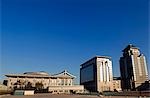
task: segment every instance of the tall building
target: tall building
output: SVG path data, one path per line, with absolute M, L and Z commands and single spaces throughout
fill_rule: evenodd
M 110 57 L 104 56 L 97 56 L 93 58 L 80 65 L 81 66 L 80 71 L 80 84 L 83 85 L 84 85 L 84 87 L 88 90 L 92 92 L 98 92 L 109 91 L 113 91 L 112 80 L 113 82 L 112 69 L 112 62 Z
M 131 44 L 127 46 L 123 51 L 123 55 L 120 59 L 120 65 L 121 81 L 122 89 L 125 90 L 134 90 L 143 83 L 148 80 L 148 74 L 146 60 L 144 55 L 140 53 L 140 52 L 139 48 L 134 46 L 134 45 Z

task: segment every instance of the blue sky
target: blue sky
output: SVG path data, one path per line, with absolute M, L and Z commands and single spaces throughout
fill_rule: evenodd
M 1 57 L 1 80 L 4 74 L 13 73 L 22 73 L 28 71 L 45 71 L 51 74 L 56 73 L 62 71 L 66 69 L 70 72 L 78 77 L 76 80 L 78 83 L 79 79 L 79 74 L 80 64 L 91 58 L 96 55 L 104 55 L 112 57 L 113 65 L 113 70 L 114 76 L 120 76 L 119 63 L 119 59 L 122 55 L 122 51 L 127 45 L 131 43 L 140 48 L 142 53 L 147 57 L 148 64 L 150 64 L 149 60 L 150 60 L 148 52 L 149 47 L 148 46 L 148 36 L 149 38 L 148 29 L 148 0 L 1 0 Z

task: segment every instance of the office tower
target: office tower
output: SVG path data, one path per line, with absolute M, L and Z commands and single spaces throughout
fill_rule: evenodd
M 125 90 L 134 90 L 143 83 L 148 80 L 148 76 L 147 67 L 145 56 L 142 54 L 140 52 L 139 48 L 134 46 L 134 45 L 131 44 L 127 46 L 123 51 L 123 55 L 120 59 L 120 65 L 121 81 L 122 89 Z
M 89 60 L 82 64 L 81 63 L 80 74 L 80 84 L 84 85 L 84 87 L 88 90 L 92 92 L 98 92 L 109 91 L 113 91 L 112 80 L 113 80 L 112 71 L 112 62 L 110 58 L 111 57 L 103 56 L 97 56 Z

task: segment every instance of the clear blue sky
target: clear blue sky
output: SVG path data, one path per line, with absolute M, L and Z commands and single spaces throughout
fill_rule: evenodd
M 148 50 L 150 47 L 148 47 L 148 0 L 1 0 L 1 59 L 0 63 L 1 67 L 1 80 L 4 74 L 15 73 L 22 73 L 28 71 L 45 71 L 51 73 L 49 74 L 57 73 L 66 69 L 70 72 L 78 77 L 76 81 L 79 81 L 79 74 L 80 64 L 91 58 L 96 55 L 104 55 L 112 57 L 113 65 L 113 70 L 114 76 L 120 76 L 119 63 L 119 59 L 122 55 L 122 51 L 127 45 L 131 43 L 140 48 L 142 52 L 147 57 L 147 61 L 150 66 L 148 55 Z

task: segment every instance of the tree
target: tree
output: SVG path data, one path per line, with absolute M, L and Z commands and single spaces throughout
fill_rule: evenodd
M 36 90 L 42 90 L 44 87 L 45 86 L 41 83 L 39 82 L 38 81 L 35 85 Z
M 26 86 L 26 89 L 32 89 L 33 87 L 32 88 L 32 83 L 30 82 L 28 82 Z
M 14 89 L 24 89 L 25 83 L 23 80 L 18 80 L 18 81 L 14 83 Z

